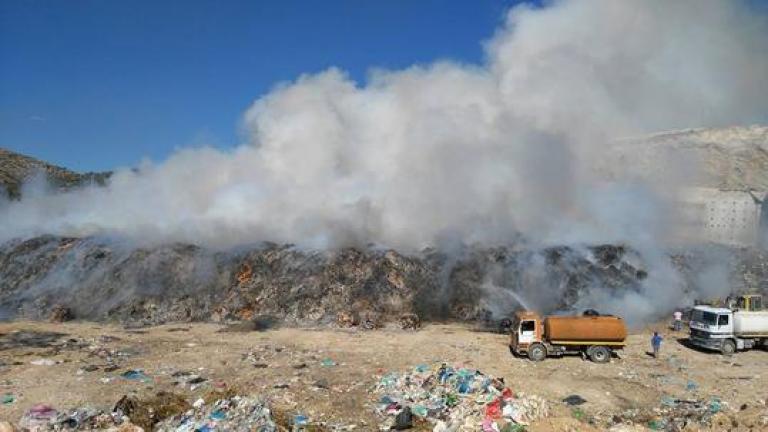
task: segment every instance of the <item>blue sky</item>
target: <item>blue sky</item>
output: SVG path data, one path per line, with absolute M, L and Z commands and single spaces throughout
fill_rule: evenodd
M 334 66 L 348 71 L 354 79 L 362 82 L 371 66 L 395 69 L 444 58 L 473 63 L 483 61 L 482 41 L 491 37 L 514 0 L 440 1 L 387 0 L 311 1 L 63 1 L 9 0 L 0 1 L 0 146 L 80 171 L 101 170 L 136 164 L 144 157 L 162 161 L 176 148 L 206 144 L 225 148 L 237 145 L 239 117 L 250 104 L 277 83 Z

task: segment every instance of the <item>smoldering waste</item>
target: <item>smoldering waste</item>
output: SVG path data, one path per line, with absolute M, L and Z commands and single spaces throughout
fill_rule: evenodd
M 287 245 L 263 244 L 249 248 L 215 251 L 188 244 L 174 244 L 138 249 L 124 243 L 102 239 L 42 236 L 30 239 L 10 241 L 0 247 L 0 317 L 63 320 L 75 318 L 150 325 L 174 321 L 223 321 L 242 320 L 268 323 L 362 325 L 371 328 L 387 324 L 413 328 L 425 320 L 448 319 L 467 321 L 491 321 L 523 306 L 532 306 L 544 312 L 573 308 L 594 289 L 619 294 L 628 290 L 640 291 L 648 273 L 639 254 L 623 246 L 565 247 L 543 249 L 466 247 L 450 253 L 428 248 L 413 256 L 376 248 L 323 251 L 303 250 Z M 739 262 L 751 266 L 747 275 L 754 280 L 765 280 L 765 261 L 750 254 Z M 703 261 L 681 254 L 674 261 L 681 272 L 695 273 Z

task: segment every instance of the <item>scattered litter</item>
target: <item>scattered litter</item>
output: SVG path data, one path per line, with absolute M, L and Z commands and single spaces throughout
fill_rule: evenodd
M 684 399 L 667 396 L 663 396 L 660 402 L 660 408 L 654 409 L 655 414 L 653 419 L 647 423 L 648 428 L 655 430 L 681 430 L 688 424 L 696 423 L 702 426 L 708 426 L 712 421 L 713 416 L 721 411 L 726 404 L 716 397 L 709 400 L 688 399 Z M 623 420 L 632 420 L 631 417 L 624 416 Z
M 582 409 L 578 408 L 573 408 L 571 412 L 573 417 L 576 419 L 581 421 L 585 418 L 586 414 Z
M 321 378 L 314 382 L 313 385 L 315 388 L 322 389 L 329 389 L 329 383 L 327 379 L 323 378 Z
M 406 406 L 396 415 L 395 419 L 395 423 L 392 429 L 399 430 L 404 430 L 409 429 L 413 427 L 413 418 L 410 406 Z
M 309 419 L 306 415 L 299 414 L 295 416 L 294 415 L 293 424 L 296 428 L 297 427 L 307 426 L 309 423 Z
M 714 414 L 720 412 L 722 408 L 722 404 L 720 400 L 716 398 L 714 398 L 710 401 L 709 405 L 709 409 L 710 413 Z
M 41 404 L 37 404 L 26 411 L 19 422 L 19 426 L 23 429 L 38 430 L 45 427 L 56 419 L 58 415 L 58 411 L 49 405 Z
M 161 421 L 154 426 L 154 431 L 165 432 L 222 431 L 245 431 L 274 432 L 278 430 L 267 405 L 258 399 L 236 396 L 229 399 L 222 399 L 210 405 L 201 404 L 186 412 Z
M 41 366 L 52 366 L 56 364 L 57 364 L 57 362 L 53 360 L 49 359 L 37 359 L 30 362 L 32 365 Z
M 151 381 L 150 377 L 145 374 L 142 370 L 138 369 L 129 370 L 121 374 L 121 377 L 127 380 L 134 381 L 138 381 L 147 382 Z
M 2 404 L 7 405 L 8 405 L 12 404 L 15 400 L 15 398 L 13 394 L 7 393 L 5 394 L 4 394 L 1 400 Z
M 329 358 L 326 358 L 321 361 L 321 365 L 325 367 L 330 367 L 335 366 L 338 364 Z
M 210 414 L 209 418 L 213 420 L 220 421 L 226 419 L 226 412 L 221 410 L 215 410 Z
M 581 405 L 587 402 L 587 400 L 582 397 L 578 395 L 571 395 L 569 396 L 568 396 L 562 400 L 563 402 L 570 406 L 576 406 Z

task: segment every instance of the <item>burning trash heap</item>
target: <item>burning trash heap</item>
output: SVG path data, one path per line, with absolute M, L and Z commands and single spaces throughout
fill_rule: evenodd
M 504 383 L 503 379 L 484 374 L 478 370 L 443 364 L 420 365 L 405 373 L 389 373 L 381 377 L 375 389 L 379 397 L 376 410 L 383 419 L 380 430 L 411 428 L 414 421 L 430 424 L 434 432 L 459 431 L 509 432 L 522 430 L 531 422 L 548 416 L 549 410 L 545 400 L 537 396 L 514 392 Z

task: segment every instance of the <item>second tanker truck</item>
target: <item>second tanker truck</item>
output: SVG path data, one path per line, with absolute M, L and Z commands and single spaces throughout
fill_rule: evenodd
M 738 350 L 750 349 L 759 346 L 768 347 L 768 311 L 763 308 L 761 295 L 743 295 L 730 302 L 729 307 L 716 307 L 701 305 L 694 307 L 689 325 L 690 329 L 690 344 L 703 348 L 718 351 L 729 356 Z
M 514 353 L 520 355 L 527 355 L 532 361 L 542 361 L 548 356 L 561 356 L 567 354 L 584 354 L 596 363 L 605 363 L 609 361 L 614 351 L 624 348 L 627 335 L 626 325 L 621 318 L 609 315 L 586 314 L 581 316 L 548 316 L 543 318 L 534 312 L 528 311 L 521 311 L 516 313 L 512 323 L 511 330 L 510 350 Z

